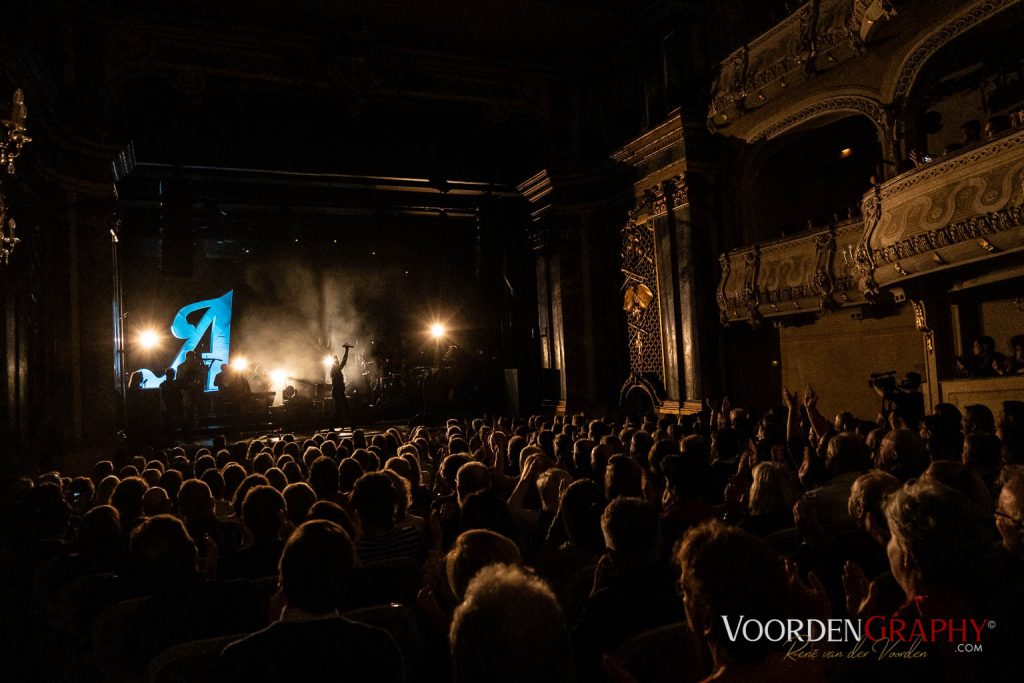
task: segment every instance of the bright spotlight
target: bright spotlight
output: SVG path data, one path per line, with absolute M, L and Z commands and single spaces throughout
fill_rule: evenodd
M 432 337 L 439 339 L 445 335 L 445 328 L 442 324 L 438 323 L 434 323 L 431 328 L 430 332 Z
M 160 335 L 154 330 L 148 329 L 139 333 L 137 340 L 140 346 L 144 349 L 148 350 L 157 347 L 160 343 Z
M 274 386 L 282 386 L 287 383 L 289 375 L 288 371 L 281 369 L 271 371 L 270 378 Z
M 333 356 L 329 355 L 326 355 L 323 360 L 323 364 L 328 367 L 329 367 L 333 366 L 334 360 Z
M 240 356 L 232 360 L 231 364 L 230 364 L 233 369 L 237 371 L 244 371 L 248 369 L 250 365 L 248 359 Z

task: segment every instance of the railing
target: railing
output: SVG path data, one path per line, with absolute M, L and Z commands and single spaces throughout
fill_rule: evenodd
M 816 72 L 827 70 L 857 55 L 862 50 L 861 25 L 873 4 L 863 0 L 812 0 L 802 5 L 797 11 L 751 42 L 730 54 L 720 65 L 714 86 L 708 120 L 711 127 L 720 129 L 728 126 L 744 113 L 760 107 L 773 97 L 793 86 L 808 79 Z
M 865 228 L 857 253 L 859 264 L 859 287 L 866 292 L 876 292 L 882 287 L 924 274 L 1024 248 L 1024 128 L 902 174 L 878 186 L 864 197 L 862 204 Z
M 863 304 L 865 300 L 856 287 L 855 249 L 863 233 L 863 222 L 859 219 L 850 219 L 813 232 L 738 249 L 721 256 L 722 276 L 716 293 L 723 325 L 735 321 L 748 321 L 756 327 L 763 319 L 798 314 L 826 312 L 844 306 Z

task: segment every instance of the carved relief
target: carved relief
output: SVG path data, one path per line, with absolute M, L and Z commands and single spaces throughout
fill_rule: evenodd
M 716 297 L 720 312 L 720 321 L 723 326 L 728 326 L 729 321 L 728 306 L 728 299 L 726 293 L 726 289 L 731 273 L 731 262 L 729 256 L 724 253 L 720 255 L 719 261 L 722 273 L 719 285 L 717 289 Z
M 758 273 L 760 265 L 760 249 L 756 244 L 752 251 L 745 255 L 744 259 L 745 267 L 743 279 L 743 287 L 740 293 L 741 300 L 746 309 L 749 320 L 752 326 L 756 328 L 760 325 L 762 318 L 758 307 L 760 300 L 758 293 Z
M 830 230 L 813 238 L 817 249 L 815 267 L 810 283 L 817 289 L 819 298 L 819 305 L 822 310 L 829 311 L 838 306 L 832 297 L 835 287 L 833 268 L 836 250 L 834 231 Z
M 716 296 L 722 322 L 726 324 L 734 320 L 749 320 L 756 325 L 764 317 L 782 316 L 811 311 L 829 311 L 843 305 L 858 303 L 860 298 L 852 268 L 856 245 L 863 232 L 863 224 L 856 219 L 813 233 L 737 250 L 721 256 L 722 277 Z M 734 270 L 739 276 L 738 281 L 732 277 Z
M 930 353 L 934 352 L 934 332 L 929 326 L 927 320 L 925 302 L 920 300 L 913 300 L 911 301 L 914 312 L 916 329 L 924 335 L 927 351 Z
M 979 257 L 979 252 L 992 252 L 1024 245 L 1020 229 L 1024 224 L 1024 131 L 1017 131 L 997 140 L 902 175 L 878 187 L 863 199 L 862 207 L 869 224 L 860 249 L 863 291 L 877 291 L 878 284 L 952 265 L 961 260 Z M 950 250 L 946 248 L 972 242 L 978 245 L 972 249 Z M 892 264 L 886 271 L 878 270 L 881 266 Z
M 623 308 L 627 317 L 631 376 L 656 378 L 658 383 L 663 382 L 663 366 L 660 309 L 658 295 L 658 277 L 654 231 L 654 223 L 651 218 L 657 204 L 665 202 L 664 191 L 648 190 L 630 212 L 628 220 L 622 231 L 621 270 L 624 277 L 623 289 L 624 293 Z
M 708 123 L 711 128 L 726 126 L 747 111 L 756 108 L 784 88 L 813 76 L 815 72 L 829 69 L 859 53 L 862 48 L 858 28 L 850 27 L 851 0 L 811 0 L 794 13 L 747 45 L 733 52 L 722 64 L 714 87 Z
M 816 101 L 812 104 L 773 123 L 752 136 L 751 142 L 757 143 L 772 139 L 810 120 L 828 113 L 844 111 L 851 111 L 863 114 L 872 120 L 880 130 L 886 130 L 889 126 L 889 118 L 885 108 L 880 102 L 866 97 L 856 96 L 839 96 Z

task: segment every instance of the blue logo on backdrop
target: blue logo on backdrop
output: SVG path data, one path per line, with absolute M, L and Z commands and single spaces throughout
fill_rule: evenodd
M 195 302 L 180 309 L 172 322 L 171 331 L 174 336 L 185 341 L 170 366 L 176 370 L 183 361 L 187 353 L 195 349 L 209 330 L 210 334 L 210 353 L 202 353 L 202 358 L 210 362 L 210 368 L 206 380 L 205 391 L 218 391 L 214 383 L 222 365 L 229 359 L 230 328 L 232 311 L 232 301 L 233 289 L 218 298 Z M 144 368 L 141 372 L 145 387 L 157 387 L 166 379 L 165 375 L 157 376 L 150 370 Z M 204 313 L 196 325 L 189 323 L 187 319 L 190 314 L 206 309 Z

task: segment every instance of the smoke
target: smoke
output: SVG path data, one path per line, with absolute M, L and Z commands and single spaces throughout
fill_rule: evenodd
M 322 269 L 315 270 L 296 261 L 280 260 L 269 263 L 251 265 L 243 274 L 248 294 L 239 309 L 232 333 L 232 357 L 244 356 L 253 368 L 258 364 L 266 376 L 277 370 L 285 370 L 300 393 L 308 393 L 311 384 L 325 382 L 329 370 L 323 361 L 327 355 L 343 356 L 343 343 L 354 344 L 345 373 L 347 382 L 351 383 L 359 374 L 358 356 L 377 333 L 367 325 L 357 305 L 358 279 L 353 275 Z M 279 402 L 281 386 L 272 386 L 278 393 Z

